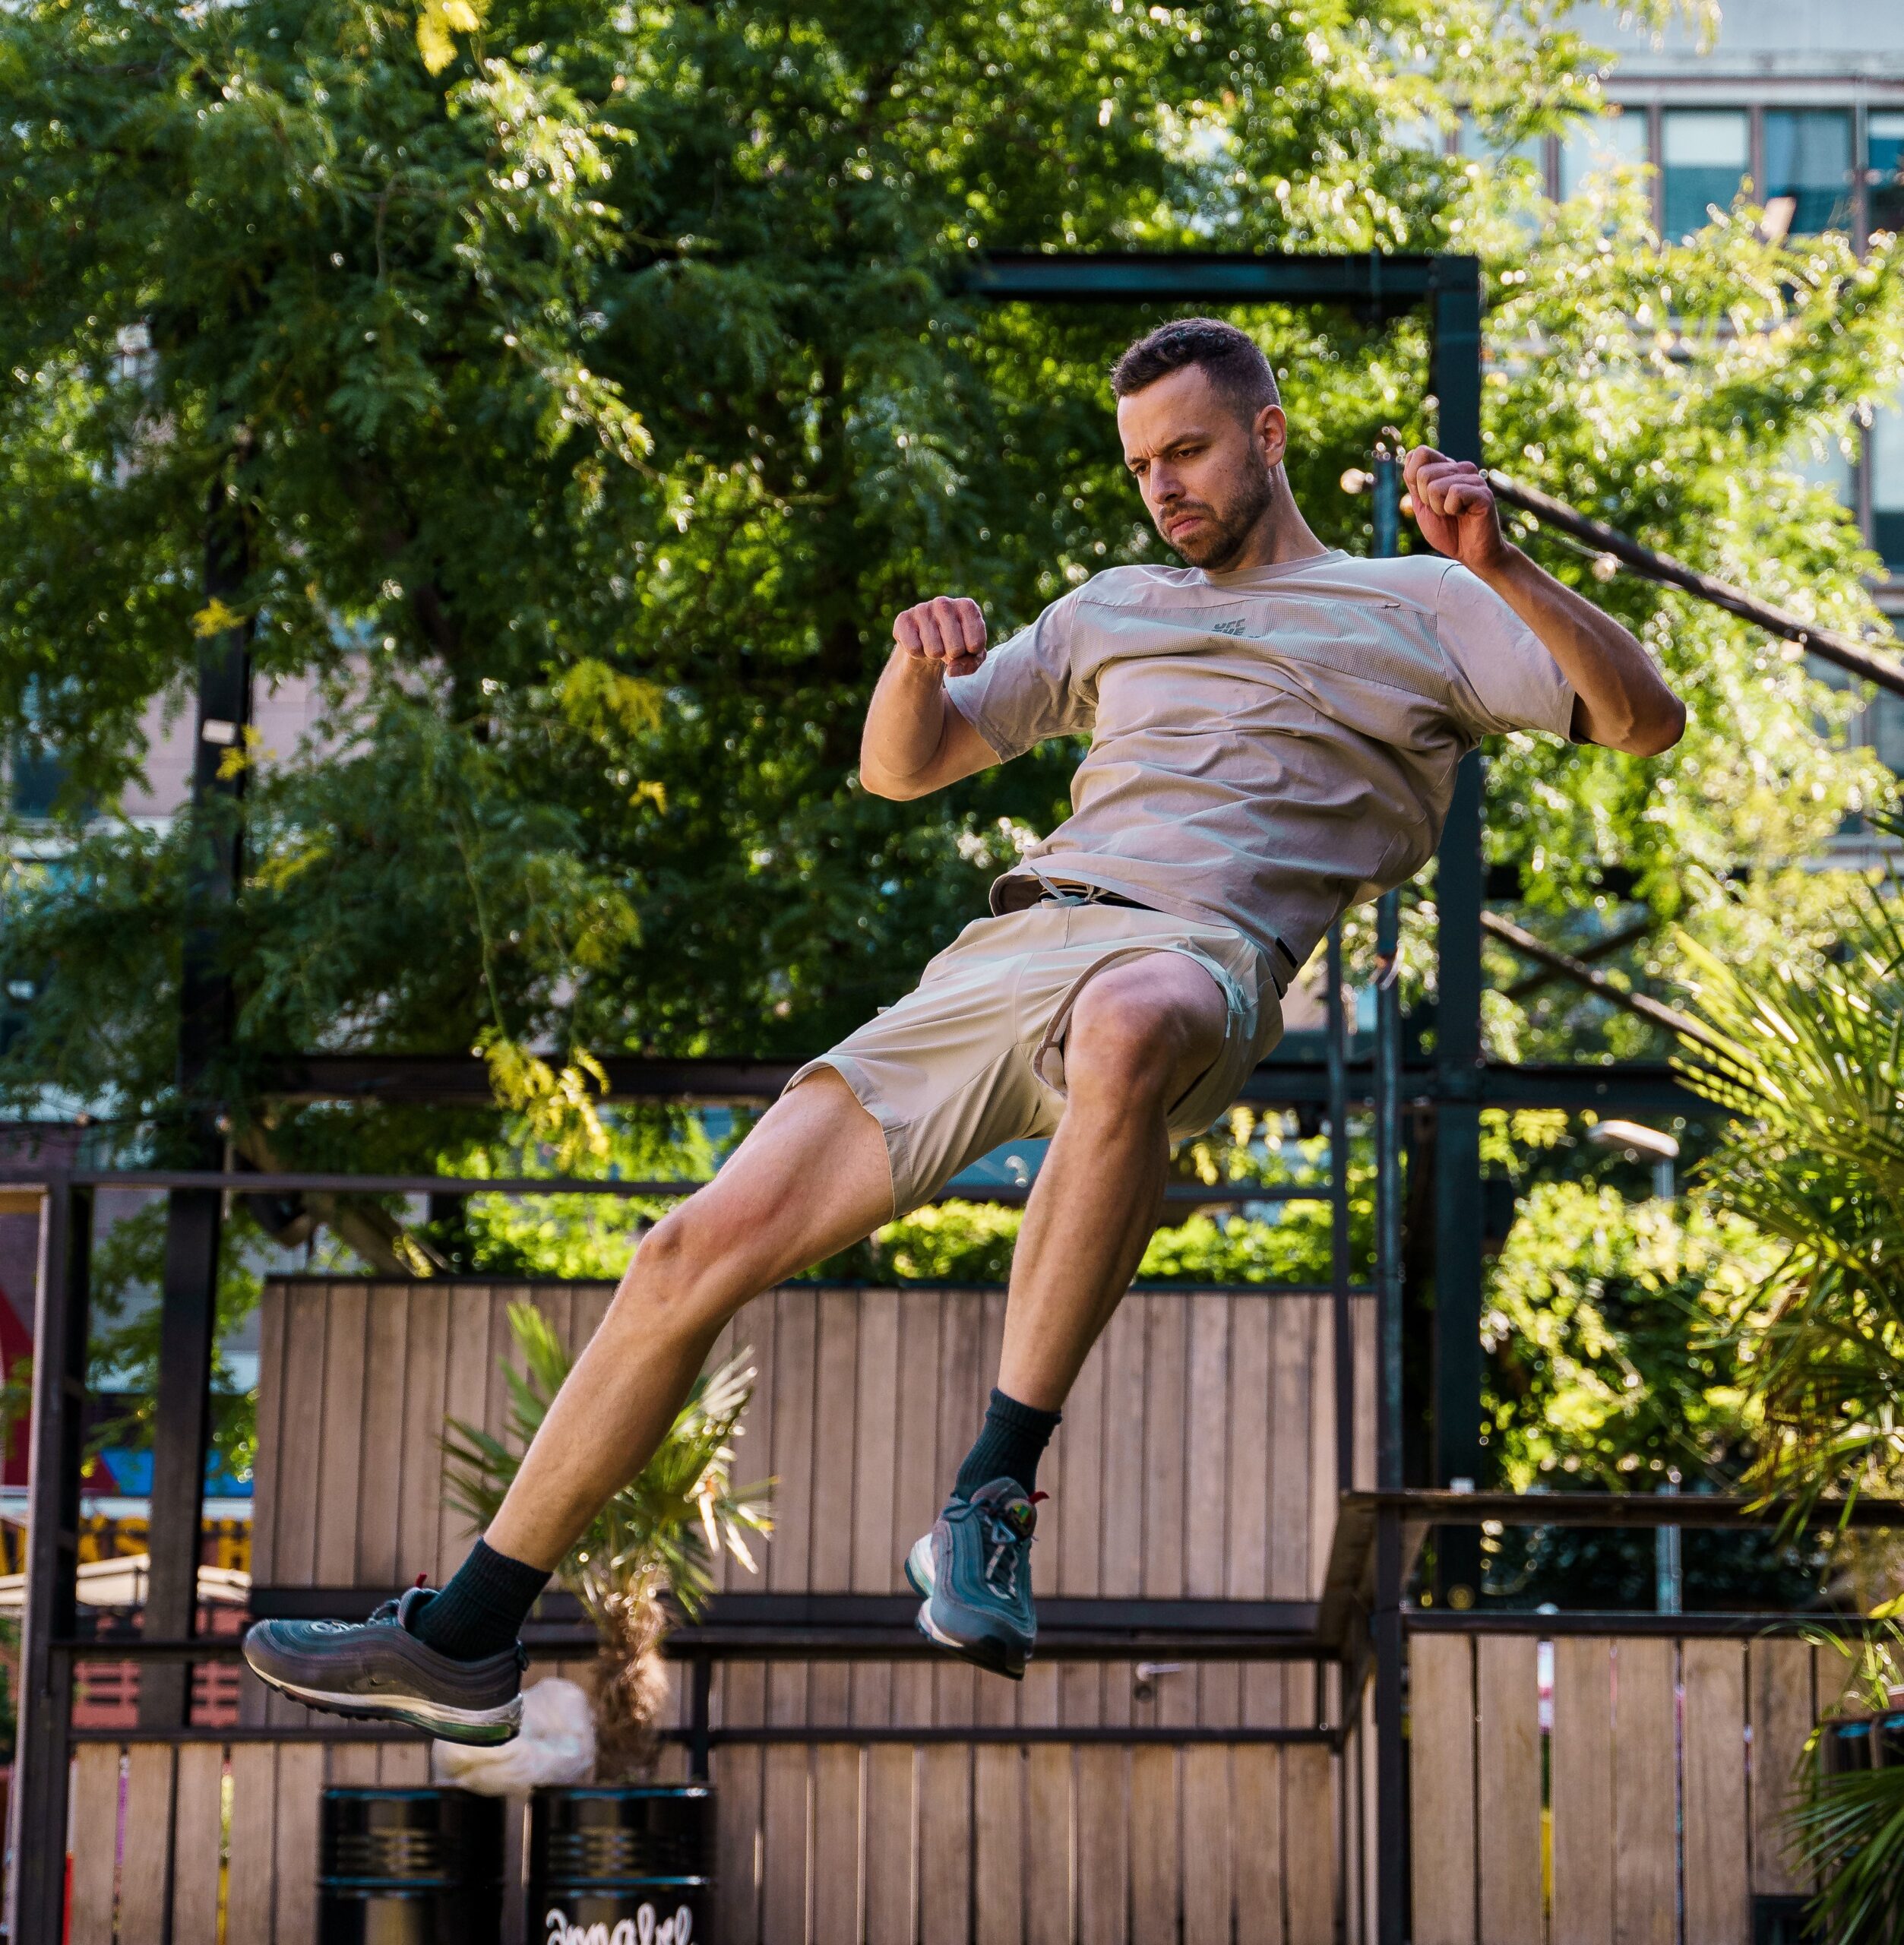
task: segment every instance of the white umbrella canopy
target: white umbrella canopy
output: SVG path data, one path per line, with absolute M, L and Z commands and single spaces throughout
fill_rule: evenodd
M 147 1597 L 150 1567 L 149 1554 L 118 1556 L 81 1564 L 77 1570 L 77 1599 L 81 1604 L 100 1608 L 121 1608 L 143 1606 Z M 249 1574 L 233 1570 L 201 1565 L 198 1576 L 198 1596 L 201 1605 L 242 1605 L 248 1601 L 251 1586 Z M 0 1576 L 0 1614 L 18 1614 L 24 1608 L 26 1577 L 24 1573 Z

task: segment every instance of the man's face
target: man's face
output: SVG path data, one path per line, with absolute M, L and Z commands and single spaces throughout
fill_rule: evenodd
M 1172 548 L 1193 566 L 1220 571 L 1236 558 L 1271 502 L 1274 467 L 1282 459 L 1286 438 L 1286 420 L 1279 407 L 1264 407 L 1251 425 L 1213 388 L 1202 368 L 1192 365 L 1175 372 L 1118 401 L 1117 417 L 1124 456 L 1159 533 Z

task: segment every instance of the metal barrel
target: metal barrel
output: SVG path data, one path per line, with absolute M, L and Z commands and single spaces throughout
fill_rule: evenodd
M 713 1937 L 714 1799 L 708 1785 L 545 1788 L 531 1798 L 527 1905 L 524 1945 L 579 1945 L 605 1939 L 609 1945 L 709 1945 Z
M 337 1787 L 324 1792 L 321 1806 L 318 1879 L 318 1945 L 501 1945 L 504 1808 L 502 1801 L 449 1788 L 389 1788 Z

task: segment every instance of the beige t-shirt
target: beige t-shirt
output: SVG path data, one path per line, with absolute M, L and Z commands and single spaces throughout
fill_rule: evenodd
M 1052 735 L 1089 734 L 1092 742 L 1072 780 L 1073 814 L 992 887 L 995 911 L 1008 883 L 1039 872 L 1113 890 L 1166 913 L 1227 925 L 1300 965 L 1346 906 L 1408 880 L 1432 855 L 1449 808 L 1458 759 L 1487 734 L 1520 729 L 1569 735 L 1574 692 L 1548 652 L 1506 604 L 1469 571 L 1437 555 L 1371 561 L 1333 551 L 1294 563 L 1223 574 L 1140 565 L 1109 569 L 1063 597 L 992 653 L 978 673 L 947 681 L 947 694 L 1002 761 Z

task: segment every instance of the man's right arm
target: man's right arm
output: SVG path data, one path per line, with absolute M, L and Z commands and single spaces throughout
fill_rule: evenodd
M 998 763 L 1001 758 L 946 696 L 944 677 L 973 674 L 983 663 L 986 653 L 985 622 L 976 602 L 943 596 L 905 610 L 895 619 L 893 651 L 871 699 L 862 736 L 860 772 L 862 784 L 873 794 L 900 801 L 920 797 Z

